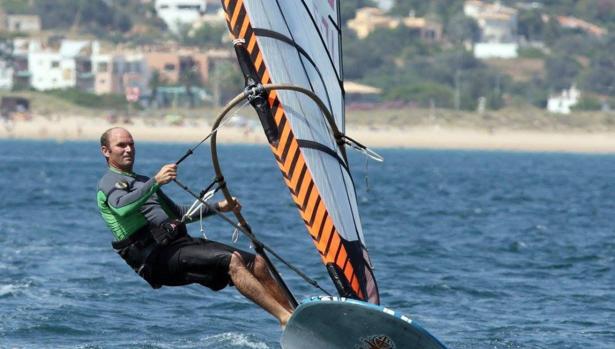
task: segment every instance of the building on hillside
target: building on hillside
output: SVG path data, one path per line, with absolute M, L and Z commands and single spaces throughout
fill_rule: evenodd
M 378 28 L 393 29 L 399 26 L 399 20 L 391 17 L 384 14 L 384 11 L 378 8 L 366 7 L 357 10 L 355 18 L 348 21 L 348 27 L 355 32 L 358 38 L 362 39 L 368 36 L 372 32 Z
M 78 87 L 78 81 L 81 88 L 93 90 L 93 77 L 88 75 L 91 71 L 91 63 L 88 61 L 91 54 L 91 42 L 85 41 L 62 40 L 59 48 L 52 47 L 35 40 L 29 42 L 28 55 L 28 70 L 30 74 L 30 85 L 37 90 L 44 90 L 74 88 Z
M 354 104 L 369 103 L 374 103 L 380 101 L 382 92 L 382 89 L 375 87 L 351 81 L 344 81 L 345 99 L 346 103 L 350 106 Z
M 9 62 L 0 60 L 0 90 L 11 90 L 13 87 L 13 71 L 14 71 L 12 66 Z
M 517 57 L 518 45 L 517 32 L 518 10 L 501 5 L 499 1 L 493 4 L 477 0 L 469 0 L 464 3 L 464 14 L 469 17 L 475 19 L 480 29 L 481 33 L 479 42 L 474 44 L 474 53 L 475 57 L 483 59 L 488 58 L 513 58 Z
M 564 28 L 574 29 L 578 29 L 583 31 L 588 34 L 598 37 L 603 37 L 608 33 L 607 29 L 603 28 L 599 26 L 580 19 L 574 17 L 558 16 L 556 18 L 559 24 Z
M 378 7 L 384 11 L 388 11 L 392 9 L 395 4 L 395 0 L 377 0 L 375 1 Z
M 13 42 L 10 40 L 0 40 L 0 89 L 11 90 L 13 87 L 13 74 L 14 70 L 12 65 L 13 55 Z
M 13 41 L 12 63 L 13 71 L 13 88 L 26 88 L 30 87 L 30 79 L 31 75 L 29 69 L 28 57 L 29 43 L 29 39 L 19 38 L 15 38 Z
M 190 30 L 188 33 L 189 36 L 193 36 L 197 30 L 201 28 L 204 25 L 222 26 L 226 27 L 225 11 L 221 8 L 216 9 L 218 10 L 212 9 L 208 4 L 208 11 L 199 18 L 192 23 Z M 226 33 L 226 29 L 224 32 Z
M 191 55 L 181 55 L 176 52 L 147 52 L 145 55 L 145 59 L 149 68 L 153 71 L 157 71 L 160 75 L 161 80 L 171 84 L 175 84 L 179 82 L 181 77 L 186 75 L 189 72 L 197 71 L 199 68 Z
M 437 42 L 441 41 L 442 37 L 443 27 L 441 23 L 421 18 L 411 16 L 402 19 L 402 23 L 407 27 L 416 31 L 421 39 L 425 42 Z
M 6 30 L 10 32 L 22 32 L 35 33 L 41 31 L 41 20 L 39 16 L 35 15 L 4 15 L 4 22 L 2 27 Z
M 567 90 L 563 90 L 560 95 L 552 96 L 548 99 L 547 108 L 548 112 L 563 114 L 570 114 L 571 110 L 571 107 L 575 106 L 579 101 L 581 97 L 581 92 L 573 85 Z
M 473 53 L 476 58 L 481 59 L 499 58 L 504 59 L 513 59 L 518 57 L 518 49 L 519 47 L 517 43 L 501 43 L 490 42 L 486 43 L 475 43 L 473 49 Z
M 30 84 L 34 89 L 39 90 L 64 89 L 76 86 L 75 71 L 75 60 L 71 58 L 64 58 L 59 52 L 47 51 L 36 51 L 29 53 L 28 58 L 29 71 L 31 75 L 30 80 Z
M 184 85 L 190 95 L 192 87 L 196 91 L 196 87 L 208 83 L 210 79 L 210 73 L 218 62 L 233 60 L 234 56 L 231 50 L 210 50 L 205 52 L 192 48 L 185 48 L 175 45 L 162 45 L 154 47 L 142 47 L 137 50 L 126 50 L 120 47 L 103 52 L 98 41 L 78 41 L 55 39 L 44 42 L 38 40 L 21 38 L 13 40 L 12 50 L 13 86 L 31 87 L 37 90 L 76 88 L 80 90 L 99 94 L 124 94 L 133 98 L 137 95 L 143 98 L 151 94 L 151 79 L 155 71 L 158 71 L 160 80 L 157 85 Z M 0 75 L 0 86 L 8 85 Z M 198 95 L 204 95 L 203 89 Z
M 92 63 L 94 78 L 94 93 L 98 95 L 104 94 L 119 93 L 122 89 L 121 75 L 119 71 L 123 65 L 123 57 L 108 53 L 101 53 L 97 52 L 92 55 Z
M 197 79 L 201 83 L 205 83 L 209 82 L 211 70 L 216 61 L 224 60 L 225 61 L 233 59 L 232 52 L 227 50 L 210 50 L 205 52 L 196 50 L 187 49 L 181 50 L 172 51 L 153 51 L 145 52 L 144 55 L 150 70 L 157 70 L 162 78 L 169 83 L 175 84 L 181 81 L 185 81 L 188 79 Z
M 194 88 L 208 82 L 212 68 L 218 61 L 234 59 L 231 50 L 212 50 L 204 52 L 191 49 L 184 49 L 177 47 L 161 47 L 143 47 L 137 52 L 124 51 L 120 50 L 108 53 L 99 53 L 91 57 L 95 75 L 95 93 L 100 94 L 112 93 L 121 94 L 137 91 L 141 98 L 160 97 L 152 96 L 153 84 L 157 84 L 156 88 L 170 85 L 174 86 L 180 84 Z M 153 83 L 151 80 L 155 71 L 159 73 L 159 82 Z M 155 92 L 160 93 L 164 88 Z
M 151 72 L 147 64 L 147 61 L 144 54 L 140 52 L 132 52 L 124 55 L 124 66 L 122 71 L 121 86 L 122 91 L 120 93 L 125 94 L 128 100 L 129 98 L 129 94 L 136 94 L 134 98 L 138 99 L 139 97 L 148 93 L 149 89 L 149 83 L 151 76 Z
M 210 73 L 217 62 L 224 60 L 230 60 L 234 58 L 231 50 L 218 50 L 202 51 L 186 48 L 173 50 L 156 48 L 144 53 L 144 56 L 151 74 L 158 72 L 160 79 L 155 87 L 150 82 L 149 98 L 153 105 L 162 106 L 176 106 L 181 105 L 193 107 L 213 98 L 201 87 L 210 81 Z
M 3 9 L 0 6 L 0 31 L 5 31 L 7 30 L 6 25 L 6 16 L 7 16 Z
M 222 1 L 218 0 L 206 0 L 206 11 L 209 13 L 216 13 L 221 10 L 223 11 Z
M 348 21 L 348 27 L 356 33 L 358 38 L 362 39 L 366 37 L 372 32 L 379 28 L 390 29 L 394 29 L 402 25 L 406 26 L 416 32 L 421 39 L 426 42 L 436 42 L 441 40 L 442 36 L 442 24 L 438 22 L 423 18 L 415 17 L 411 15 L 407 17 L 401 18 L 392 17 L 385 14 L 383 10 L 379 8 L 366 7 L 357 10 L 355 18 Z
M 75 80 L 74 87 L 82 91 L 90 92 L 94 92 L 94 76 L 91 58 L 94 51 L 97 50 L 99 45 L 97 41 L 84 41 L 62 40 L 60 46 L 60 54 L 67 59 L 73 59 L 75 68 Z
M 94 93 L 99 95 L 104 94 L 122 94 L 133 93 L 137 90 L 139 95 L 146 94 L 149 88 L 150 71 L 147 64 L 144 54 L 140 52 L 115 51 L 104 53 L 97 52 L 92 57 L 93 74 L 95 78 L 94 87 Z
M 179 34 L 183 26 L 190 26 L 201 17 L 204 15 L 207 7 L 207 0 L 155 0 L 155 7 L 157 15 L 165 22 L 170 31 L 176 34 Z

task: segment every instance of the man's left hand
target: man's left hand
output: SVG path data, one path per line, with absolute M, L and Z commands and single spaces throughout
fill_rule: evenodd
M 238 200 L 234 197 L 232 199 L 233 201 L 229 203 L 226 199 L 224 200 L 219 201 L 216 206 L 220 212 L 238 211 L 242 208 Z

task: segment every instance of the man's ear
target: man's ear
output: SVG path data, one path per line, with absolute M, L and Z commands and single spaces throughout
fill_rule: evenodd
M 110 154 L 110 150 L 107 146 L 103 145 L 102 147 L 101 145 L 101 153 L 107 158 L 109 158 Z

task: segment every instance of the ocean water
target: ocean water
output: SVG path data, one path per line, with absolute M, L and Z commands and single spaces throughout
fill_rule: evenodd
M 615 348 L 615 180 L 615 156 L 500 152 L 381 150 L 385 163 L 367 163 L 361 155 L 351 154 L 352 166 L 367 243 L 376 269 L 383 304 L 413 318 L 451 348 Z M 94 187 L 106 168 L 95 142 L 68 142 L 0 141 L 0 348 L 279 348 L 280 330 L 274 319 L 229 288 L 217 293 L 198 286 L 151 289 L 110 249 L 111 236 L 97 213 Z M 240 198 L 246 218 L 261 239 L 332 292 L 333 290 L 267 147 L 258 146 L 220 146 L 224 172 L 231 191 Z M 139 143 L 136 171 L 153 175 L 161 164 L 177 160 L 190 145 Z M 180 166 L 180 179 L 198 192 L 214 177 L 206 145 Z M 203 223 L 207 237 L 231 244 L 233 228 L 214 216 Z M 321 294 L 280 265 L 281 272 L 299 298 Z M 178 202 L 189 204 L 192 199 L 171 183 L 163 189 Z M 201 234 L 198 222 L 190 227 L 191 235 Z M 238 247 L 250 248 L 245 238 L 239 238 Z

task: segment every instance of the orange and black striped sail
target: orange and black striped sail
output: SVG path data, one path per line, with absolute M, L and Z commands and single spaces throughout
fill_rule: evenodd
M 340 295 L 379 304 L 379 293 L 364 240 L 355 191 L 344 150 L 336 142 L 326 118 L 314 101 L 302 93 L 284 90 L 269 91 L 268 100 L 270 118 L 274 121 L 278 138 L 270 146 L 294 201 L 313 241 Z M 243 40 L 252 66 L 262 84 L 290 84 L 310 90 L 320 98 L 333 116 L 338 129 L 344 133 L 344 102 L 339 5 L 340 0 L 222 0 L 229 29 L 234 38 Z

